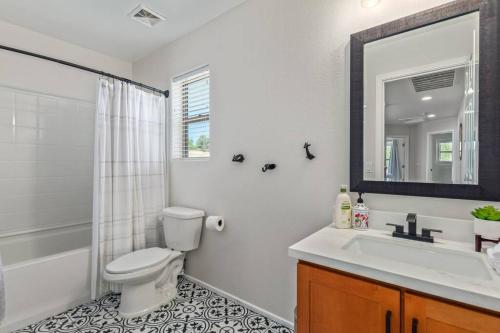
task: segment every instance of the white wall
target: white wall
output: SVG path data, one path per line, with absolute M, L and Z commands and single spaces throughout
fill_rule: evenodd
M 350 34 L 448 1 L 445 0 L 384 0 L 377 8 L 361 9 L 359 1 L 347 0 L 250 0 L 194 32 L 172 43 L 134 64 L 134 78 L 166 89 L 172 77 L 200 65 L 209 64 L 212 76 L 211 109 L 211 158 L 208 162 L 173 161 L 171 165 L 171 204 L 204 208 L 207 213 L 225 215 L 228 228 L 222 233 L 204 232 L 200 249 L 189 254 L 187 273 L 292 321 L 295 302 L 295 262 L 287 257 L 287 247 L 331 222 L 331 213 L 334 199 L 340 185 L 349 182 L 349 155 L 348 54 Z M 469 211 L 478 203 L 467 201 L 380 195 L 367 195 L 367 204 L 376 209 L 469 219 Z M 302 146 L 306 140 L 312 143 L 312 152 L 318 156 L 313 162 L 306 160 Z M 273 172 L 262 174 L 260 167 L 267 161 L 275 161 L 279 167 Z M 244 153 L 248 159 L 241 166 L 230 162 L 234 153 Z
M 453 171 L 456 179 L 459 179 L 460 167 L 458 151 L 459 143 L 457 117 L 449 117 L 441 119 L 423 122 L 416 126 L 416 136 L 415 140 L 417 144 L 416 149 L 416 160 L 418 163 L 416 167 L 417 171 L 415 180 L 426 182 L 427 169 L 430 165 L 431 161 L 428 161 L 429 156 L 428 151 L 429 147 L 428 136 L 431 133 L 446 132 L 453 131 L 453 152 L 454 150 L 453 158 L 455 162 L 453 164 L 454 169 Z
M 410 136 L 411 134 L 411 125 L 394 125 L 386 124 L 385 127 L 385 131 L 386 137 L 395 136 Z
M 96 75 L 76 69 L 43 60 L 6 51 L 0 49 L 0 84 L 55 95 L 86 100 L 95 100 L 96 82 Z M 109 56 L 72 44 L 2 21 L 0 21 L 0 44 L 45 55 L 101 70 L 118 75 L 130 77 L 132 72 L 132 64 L 128 62 Z
M 90 222 L 92 217 L 92 162 L 95 100 L 97 75 L 76 69 L 8 51 L 0 50 L 0 237 L 21 232 L 71 224 Z M 125 76 L 132 76 L 132 64 L 7 23 L 0 21 L 0 44 L 39 53 Z

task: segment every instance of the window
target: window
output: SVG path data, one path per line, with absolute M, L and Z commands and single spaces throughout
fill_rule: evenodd
M 173 107 L 172 116 L 172 156 L 174 159 L 197 158 L 208 158 L 210 155 L 210 135 L 209 131 L 210 117 L 210 73 L 208 67 L 204 67 L 178 77 L 173 80 L 173 98 L 172 103 Z
M 438 143 L 438 161 L 441 162 L 452 162 L 452 142 L 448 141 L 445 142 L 443 141 L 439 142 Z

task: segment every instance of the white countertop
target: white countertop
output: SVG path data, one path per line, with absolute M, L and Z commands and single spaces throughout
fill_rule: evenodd
M 472 305 L 500 312 L 500 276 L 488 265 L 484 254 L 474 253 L 473 244 L 436 239 L 434 244 L 392 238 L 391 232 L 378 230 L 357 231 L 350 229 L 337 229 L 329 225 L 288 248 L 288 255 L 299 260 L 350 273 L 421 292 Z M 357 235 L 401 242 L 410 242 L 409 245 L 420 247 L 424 250 L 431 250 L 436 247 L 455 251 L 459 251 L 476 256 L 485 262 L 492 280 L 482 280 L 465 277 L 406 263 L 395 261 L 376 256 L 362 255 L 347 251 L 343 247 L 353 240 Z

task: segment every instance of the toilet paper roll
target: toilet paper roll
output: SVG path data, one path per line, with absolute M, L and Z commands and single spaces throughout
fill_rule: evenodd
M 220 216 L 208 216 L 206 220 L 206 229 L 208 230 L 212 230 L 220 232 L 223 230 L 225 225 L 224 218 Z

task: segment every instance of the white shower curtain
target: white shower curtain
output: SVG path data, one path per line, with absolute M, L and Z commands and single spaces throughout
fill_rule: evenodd
M 166 156 L 165 147 L 165 97 L 141 90 L 133 85 L 118 81 L 109 81 L 105 79 L 98 79 L 98 89 L 95 132 L 94 171 L 92 271 L 92 299 L 96 298 L 110 290 L 115 290 L 116 286 L 111 286 L 102 279 L 102 273 L 107 263 L 125 254 L 144 248 L 158 245 L 160 233 L 158 218 L 160 211 L 165 205 Z

